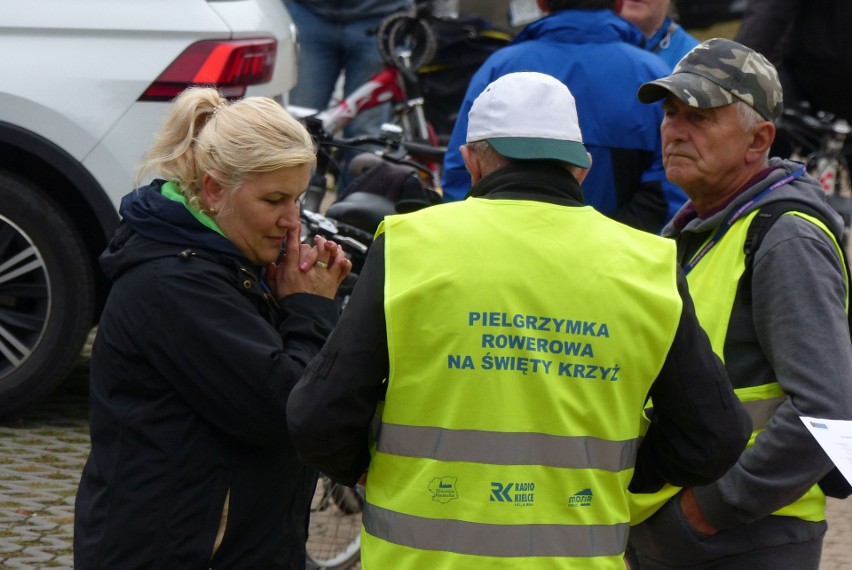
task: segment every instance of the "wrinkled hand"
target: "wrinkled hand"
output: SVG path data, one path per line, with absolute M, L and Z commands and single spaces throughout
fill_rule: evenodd
M 287 239 L 286 254 L 277 264 L 268 264 L 267 269 L 267 283 L 272 291 L 279 299 L 295 293 L 309 293 L 333 299 L 339 286 L 351 270 L 352 266 L 339 245 L 320 236 L 317 236 L 315 245 L 301 244 L 299 239 Z M 299 236 L 301 227 L 289 231 L 289 235 Z

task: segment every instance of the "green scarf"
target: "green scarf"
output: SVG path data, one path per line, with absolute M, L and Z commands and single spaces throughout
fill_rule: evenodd
M 213 219 L 196 207 L 190 204 L 179 188 L 175 181 L 168 181 L 162 186 L 161 191 L 162 195 L 167 198 L 176 202 L 183 204 L 186 208 L 201 224 L 227 238 L 218 226 Z

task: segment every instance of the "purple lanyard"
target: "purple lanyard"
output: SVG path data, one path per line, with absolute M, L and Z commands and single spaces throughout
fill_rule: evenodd
M 709 251 L 723 238 L 734 223 L 739 219 L 757 202 L 770 192 L 781 186 L 787 184 L 801 176 L 805 173 L 805 166 L 803 165 L 787 176 L 768 187 L 750 200 L 730 215 L 720 227 L 716 231 L 710 239 L 704 246 L 684 267 L 684 274 L 688 274 Z

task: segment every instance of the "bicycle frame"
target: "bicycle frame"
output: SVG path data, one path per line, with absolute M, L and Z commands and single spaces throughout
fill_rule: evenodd
M 302 206 L 313 212 L 319 212 L 327 187 L 327 175 L 340 175 L 337 160 L 341 151 L 350 145 L 334 144 L 336 137 L 364 111 L 385 104 L 393 105 L 392 124 L 381 125 L 382 137 L 396 147 L 400 142 L 412 144 L 402 148 L 404 154 L 411 153 L 425 168 L 417 174 L 440 193 L 441 167 L 443 155 L 436 132 L 426 120 L 423 97 L 418 77 L 414 70 L 432 57 L 435 47 L 434 33 L 423 18 L 406 10 L 385 18 L 377 34 L 386 41 L 379 41 L 379 48 L 386 67 L 337 103 L 322 111 L 289 105 L 288 110 L 308 127 L 319 145 L 317 160 Z M 412 22 L 419 26 L 420 37 L 405 26 Z M 431 2 L 419 2 L 418 10 L 428 10 Z M 389 30 L 388 39 L 381 34 L 386 24 Z M 365 146 L 364 152 L 375 152 Z M 378 147 L 387 147 L 386 143 L 380 143 Z M 426 151 L 427 147 L 436 151 Z
M 398 69 L 386 68 L 371 78 L 336 105 L 318 114 L 317 118 L 321 119 L 325 130 L 330 133 L 337 133 L 345 128 L 363 111 L 388 102 L 398 104 L 406 100 Z
M 852 226 L 852 182 L 850 175 L 848 156 L 852 155 L 852 146 L 847 138 L 852 131 L 847 121 L 827 113 L 811 110 L 810 105 L 805 104 L 795 108 L 786 109 L 776 123 L 777 131 L 784 136 L 790 146 L 790 158 L 804 163 L 809 174 L 817 179 L 826 195 L 828 204 L 843 218 L 845 228 L 842 239 L 844 247 L 849 243 L 848 235 Z
M 398 119 L 405 134 L 411 139 L 437 143 L 429 129 L 423 109 L 423 99 L 415 83 L 411 82 L 401 69 L 388 66 L 356 89 L 336 105 L 316 115 L 322 122 L 327 133 L 338 133 L 351 123 L 363 111 L 387 103 L 394 104 L 394 114 Z M 411 114 L 415 120 L 410 124 Z
M 831 195 L 849 191 L 848 184 L 849 169 L 846 156 L 849 151 L 847 137 L 852 130 L 846 121 L 827 114 L 818 112 L 811 115 L 807 110 L 790 109 L 785 111 L 778 123 L 779 130 L 789 137 L 793 145 L 793 158 L 805 162 L 809 173 L 819 180 L 826 194 Z

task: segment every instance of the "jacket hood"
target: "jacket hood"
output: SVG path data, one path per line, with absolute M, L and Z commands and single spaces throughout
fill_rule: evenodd
M 513 40 L 512 45 L 545 36 L 551 41 L 570 44 L 624 42 L 642 48 L 645 43 L 645 37 L 639 29 L 610 10 L 561 10 L 548 15 L 528 25 Z
M 818 181 L 806 173 L 798 174 L 803 167 L 801 163 L 779 158 L 771 158 L 768 167 L 775 169 L 759 182 L 745 190 L 733 200 L 721 211 L 705 219 L 693 218 L 683 227 L 683 231 L 702 232 L 717 227 L 734 212 L 744 207 L 743 215 L 769 203 L 783 200 L 800 202 L 820 213 L 822 218 L 836 235 L 841 235 L 844 225 L 842 218 L 828 203 L 826 195 Z M 790 181 L 767 193 L 753 204 L 748 204 L 763 191 L 788 177 L 793 177 Z M 663 231 L 663 235 L 672 235 L 678 232 L 670 221 Z M 689 202 L 684 208 L 690 208 Z
M 200 249 L 238 258 L 247 263 L 242 255 L 228 239 L 201 224 L 189 211 L 184 204 L 170 199 L 161 193 L 165 180 L 155 180 L 151 184 L 134 190 L 122 198 L 119 210 L 122 220 L 107 248 L 100 258 L 101 266 L 107 277 L 113 279 L 129 268 L 151 259 L 176 255 L 186 249 Z

